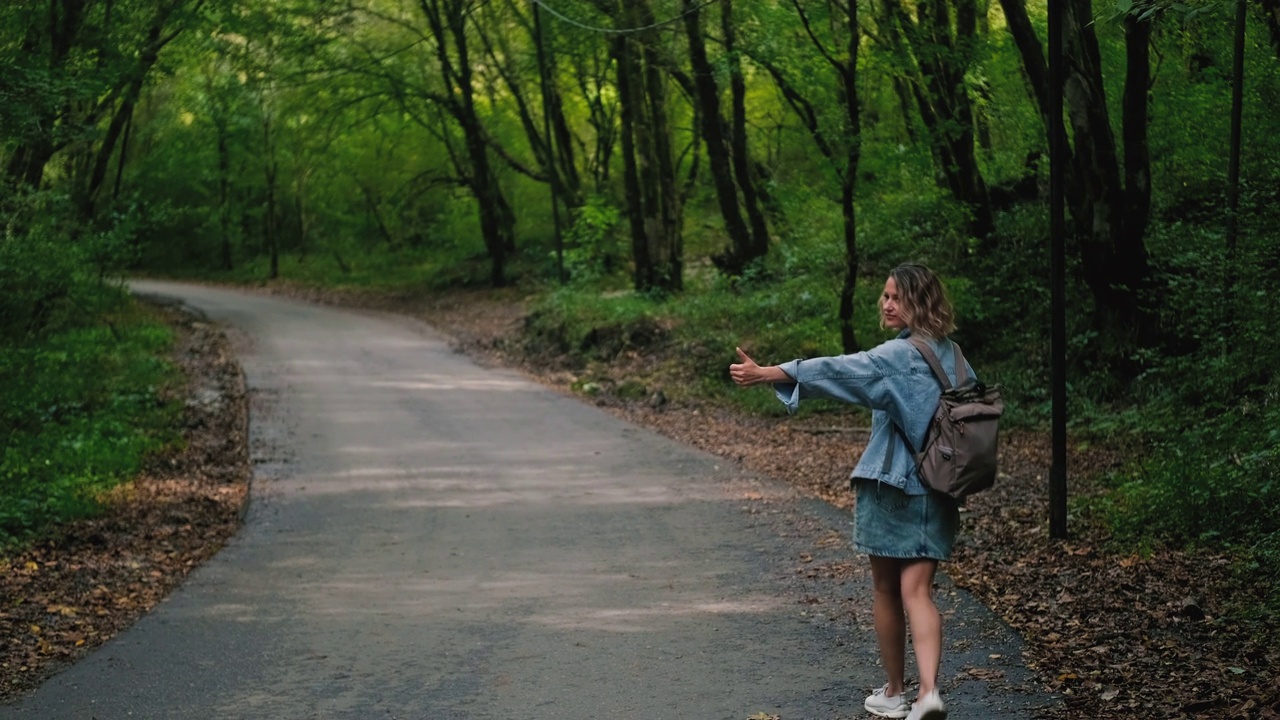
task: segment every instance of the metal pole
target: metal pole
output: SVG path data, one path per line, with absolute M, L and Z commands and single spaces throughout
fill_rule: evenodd
M 1065 75 L 1064 48 L 1064 21 L 1066 0 L 1048 0 L 1049 108 L 1048 130 L 1050 163 L 1050 221 L 1052 322 L 1051 343 L 1052 369 L 1052 462 L 1049 475 L 1050 536 L 1058 539 L 1067 538 L 1067 434 L 1065 266 L 1064 170 L 1066 142 L 1063 114 L 1063 95 Z
M 551 81 L 544 48 L 544 32 L 541 17 L 541 4 L 535 0 L 532 4 L 536 40 L 537 60 L 540 75 L 543 113 L 544 117 L 544 132 L 546 137 L 548 161 L 547 166 L 550 183 L 555 247 L 557 262 L 557 278 L 560 285 L 567 281 L 564 265 L 563 240 L 559 211 L 559 184 L 554 136 L 551 130 L 550 117 L 550 104 L 548 92 Z

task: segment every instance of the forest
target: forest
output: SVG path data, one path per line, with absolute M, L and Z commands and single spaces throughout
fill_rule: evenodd
M 657 337 L 679 349 L 682 391 L 768 413 L 763 398 L 732 393 L 725 371 L 736 343 L 772 360 L 864 350 L 888 337 L 877 325 L 875 300 L 888 270 L 902 261 L 926 262 L 945 278 L 960 319 L 956 336 L 979 371 L 1006 389 L 1009 427 L 1043 430 L 1050 420 L 1049 65 L 1046 0 L 7 0 L 0 8 L 0 418 L 0 541 L 9 546 L 39 536 L 53 523 L 93 512 L 93 494 L 134 472 L 145 455 L 168 442 L 173 410 L 155 398 L 175 372 L 160 359 L 169 332 L 128 299 L 123 278 L 147 275 L 258 285 L 284 282 L 395 293 L 491 287 L 532 297 L 521 348 L 529 352 L 598 355 L 609 333 L 639 347 Z M 1245 616 L 1280 612 L 1280 383 L 1272 371 L 1280 356 L 1274 324 L 1280 298 L 1280 0 L 1063 0 L 1068 411 L 1072 441 L 1115 446 L 1127 460 L 1101 481 L 1106 493 L 1072 499 L 1072 512 L 1105 520 L 1116 544 L 1142 551 L 1207 546 L 1235 558 L 1233 572 L 1270 578 L 1270 595 L 1241 602 Z

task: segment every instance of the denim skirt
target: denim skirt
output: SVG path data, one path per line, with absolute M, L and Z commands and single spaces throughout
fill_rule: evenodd
M 871 479 L 855 478 L 853 482 L 856 500 L 853 545 L 856 551 L 875 556 L 903 559 L 928 558 L 938 560 L 948 560 L 955 543 L 959 522 L 958 504 L 949 497 L 933 491 L 923 495 L 910 495 L 890 485 Z

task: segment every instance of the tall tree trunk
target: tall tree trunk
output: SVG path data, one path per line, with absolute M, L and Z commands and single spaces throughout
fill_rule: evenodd
M 859 266 L 855 199 L 861 143 L 861 122 L 857 78 L 857 60 L 861 34 L 858 22 L 857 0 L 846 0 L 846 11 L 848 26 L 848 41 L 844 66 L 840 68 L 841 92 L 848 124 L 846 142 L 846 165 L 842 180 L 841 200 L 845 251 L 845 271 L 839 305 L 839 321 L 843 348 L 846 353 L 856 352 L 859 348 L 853 323 L 856 285 Z
M 691 0 L 683 0 L 684 17 L 697 101 L 700 106 L 699 114 L 701 129 L 706 145 L 706 151 L 718 204 L 730 242 L 730 247 L 720 257 L 719 263 L 724 271 L 731 275 L 741 275 L 746 266 L 754 259 L 751 237 L 739 205 L 738 190 L 735 184 L 727 139 L 724 134 L 725 123 L 720 106 L 720 89 L 716 83 L 715 72 L 709 60 L 704 42 L 700 11 L 694 10 Z
M 499 287 L 506 285 L 505 268 L 508 254 L 515 250 L 513 227 L 514 219 L 488 156 L 488 145 L 476 106 L 472 64 L 469 58 L 470 49 L 466 32 L 466 21 L 469 8 L 456 0 L 450 3 L 449 26 L 452 32 L 457 60 L 455 68 L 462 123 L 468 157 L 473 169 L 473 185 L 477 195 L 482 230 L 491 259 L 491 285 Z
M 915 47 L 934 121 L 930 130 L 944 163 L 942 169 L 956 199 L 968 206 L 972 215 L 970 230 L 975 237 L 985 238 L 993 231 L 994 223 L 988 192 L 977 163 L 972 104 L 964 85 L 964 76 L 971 61 L 976 40 L 976 0 L 955 0 L 954 35 L 951 9 L 947 0 L 922 0 L 917 4 L 919 37 Z
M 680 203 L 666 98 L 665 75 L 658 49 L 662 37 L 652 28 L 644 32 L 621 35 L 614 45 L 617 57 L 618 87 L 622 108 L 624 162 L 626 170 L 627 208 L 631 228 L 637 290 L 679 290 L 682 286 L 683 256 Z M 628 27 L 653 26 L 654 17 L 646 0 L 624 2 L 620 16 Z
M 568 123 L 563 106 L 563 97 L 557 79 L 559 75 L 556 53 L 552 51 L 555 43 L 549 43 L 545 53 L 545 76 L 542 80 L 542 92 L 545 98 L 545 105 L 558 163 L 558 176 L 564 189 L 563 198 L 569 207 L 576 207 L 582 204 L 582 179 L 577 164 L 574 147 L 577 141 Z
M 586 53 L 578 55 L 574 66 L 575 76 L 581 96 L 588 110 L 587 121 L 593 132 L 594 140 L 590 153 L 583 147 L 583 152 L 588 155 L 587 167 L 592 176 L 594 193 L 601 194 L 610 183 L 611 159 L 619 137 L 620 111 L 619 93 L 606 92 L 609 64 L 616 63 L 621 54 L 617 42 L 610 42 L 607 53 L 603 58 L 594 47 L 587 58 Z
M 48 13 L 42 16 L 32 13 L 23 40 L 21 53 L 37 57 L 47 53 L 46 68 L 51 79 L 65 80 L 71 73 L 68 64 L 71 52 L 76 46 L 83 28 L 88 5 L 84 0 L 48 0 Z M 54 131 L 70 116 L 73 106 L 71 97 L 64 96 L 60 102 L 46 102 L 38 120 L 34 125 L 38 130 L 22 139 L 12 153 L 6 172 L 10 184 L 38 188 L 43 180 L 45 169 L 60 147 L 54 142 Z
M 651 180 L 656 186 L 656 212 L 657 226 L 653 234 L 653 257 L 655 261 L 655 273 L 649 285 L 654 288 L 679 291 L 683 286 L 683 260 L 682 205 L 679 194 L 671 125 L 667 107 L 666 76 L 659 53 L 661 39 L 657 32 L 651 30 L 644 39 L 643 44 L 645 88 L 649 120 L 646 130 L 651 137 L 651 151 L 656 172 Z M 647 3 L 636 2 L 641 11 L 639 19 L 644 26 L 653 26 L 655 19 Z
M 125 128 L 131 120 L 141 90 L 143 78 L 138 76 L 131 83 L 113 117 L 101 141 L 88 178 L 80 194 L 80 209 L 83 216 L 87 218 L 93 215 L 95 203 L 105 179 L 115 147 Z
M 645 281 L 651 274 L 649 252 L 646 237 L 647 229 L 641 192 L 640 173 L 636 139 L 636 125 L 644 119 L 637 117 L 637 109 L 641 103 L 637 96 L 634 62 L 629 41 L 624 35 L 620 35 L 612 42 L 616 56 L 617 86 L 620 103 L 621 139 L 624 167 L 624 182 L 627 217 L 631 233 L 634 270 L 634 287 L 638 292 L 646 289 Z
M 113 200 L 118 200 L 122 189 L 124 170 L 129 155 L 133 124 L 134 126 L 132 113 L 125 127 L 123 136 L 121 140 L 121 147 L 117 162 L 112 194 Z
M 1079 207 L 1072 215 L 1081 244 L 1083 276 L 1094 296 L 1099 328 L 1125 344 L 1154 329 L 1145 319 L 1138 296 L 1150 277 L 1148 260 L 1143 239 L 1149 217 L 1150 190 L 1147 133 L 1146 91 L 1149 84 L 1149 24 L 1126 21 L 1126 90 L 1122 110 L 1125 156 L 1133 165 L 1121 174 L 1103 88 L 1100 56 L 1089 0 L 1069 0 L 1064 27 L 1068 57 L 1065 96 L 1075 144 L 1075 176 L 1080 185 Z M 1125 185 L 1125 176 L 1133 182 L 1132 188 Z M 1125 217 L 1127 212 L 1137 212 L 1133 218 Z
M 1122 102 L 1123 172 L 1118 156 L 1103 85 L 1100 55 L 1090 0 L 1067 0 L 1063 27 L 1066 61 L 1064 97 L 1074 147 L 1069 149 L 1065 178 L 1066 203 L 1071 219 L 1071 235 L 1079 240 L 1083 276 L 1095 301 L 1095 328 L 1123 345 L 1147 340 L 1156 330 L 1149 303 L 1142 301 L 1142 292 L 1150 288 L 1151 270 L 1144 240 L 1150 216 L 1151 188 L 1148 142 L 1148 89 L 1151 83 L 1149 53 L 1151 26 L 1132 15 L 1125 18 L 1126 76 Z M 1049 108 L 1047 69 L 1043 48 L 1030 23 L 1023 0 L 999 0 L 1047 127 Z
M 436 53 L 446 90 L 440 101 L 441 105 L 453 118 L 462 132 L 467 156 L 466 183 L 476 200 L 483 240 L 490 259 L 490 282 L 494 287 L 506 285 L 506 265 L 508 252 L 514 248 L 514 218 L 491 164 L 486 136 L 476 107 L 472 65 L 470 60 L 466 26 L 469 7 L 460 0 L 421 0 L 420 7 L 426 16 L 436 43 Z
M 1123 289 L 1117 304 L 1121 312 L 1116 318 L 1121 332 L 1128 331 L 1139 344 L 1147 344 L 1155 336 L 1155 319 L 1142 295 L 1149 289 L 1151 270 L 1145 240 L 1151 213 L 1151 167 L 1148 141 L 1149 119 L 1149 104 L 1148 95 L 1151 82 L 1150 45 L 1152 34 L 1152 19 L 1140 20 L 1135 12 L 1125 18 L 1125 40 L 1127 64 L 1122 103 L 1122 126 L 1124 167 L 1123 202 L 1119 235 L 1115 238 L 1115 262 L 1110 265 L 1109 282 L 1111 287 Z
M 732 0 L 721 0 L 721 21 L 723 40 L 728 58 L 730 82 L 732 126 L 730 131 L 731 153 L 736 183 L 741 192 L 743 203 L 751 228 L 751 253 L 753 258 L 767 255 L 769 247 L 769 232 L 753 172 L 747 133 L 745 79 L 735 45 L 736 40 L 732 10 Z
M 278 167 L 276 159 L 270 119 L 264 118 L 263 129 L 266 148 L 264 163 L 266 206 L 263 229 L 269 256 L 269 271 L 268 278 L 273 280 L 279 278 L 279 256 L 280 252 L 279 233 L 277 218 L 277 189 Z
M 855 352 L 859 348 L 853 323 L 855 306 L 854 301 L 859 265 L 855 200 L 861 143 L 861 121 L 857 83 L 857 65 L 861 34 L 858 18 L 857 0 L 844 0 L 844 5 L 832 3 L 831 32 L 845 37 L 844 53 L 832 53 L 826 49 L 826 41 L 819 39 L 803 0 L 791 0 L 791 4 L 801 19 L 809 39 L 835 74 L 838 95 L 846 121 L 838 134 L 823 126 L 817 106 L 790 81 L 783 69 L 769 58 L 753 54 L 752 59 L 772 76 L 785 101 L 791 107 L 814 142 L 817 149 L 841 183 L 839 198 L 843 221 L 843 238 L 845 249 L 845 273 L 839 302 L 838 313 L 843 348 L 847 352 Z M 844 25 L 837 21 L 840 14 L 844 15 Z
M 1006 19 L 1006 25 L 1022 59 L 1022 66 L 1029 90 L 1036 103 L 1046 127 L 1048 127 L 1049 101 L 1049 91 L 1048 70 L 1043 48 L 1032 24 L 1026 8 L 1025 0 L 1000 0 L 1001 7 Z
M 880 0 L 879 9 L 882 16 L 876 20 L 882 31 L 881 41 L 893 59 L 893 67 L 898 68 L 910 67 L 913 61 L 910 52 L 904 46 L 899 28 L 904 27 L 903 11 L 899 0 Z M 911 70 L 905 75 L 901 72 L 893 72 L 891 81 L 901 114 L 905 132 L 911 145 L 917 142 L 917 130 L 912 109 L 913 102 L 918 102 L 918 92 L 912 88 Z
M 231 271 L 233 267 L 230 190 L 231 181 L 228 122 L 225 117 L 215 118 L 215 123 L 217 142 L 218 168 L 219 204 L 218 208 L 221 239 L 221 261 L 224 270 Z
M 177 37 L 177 33 L 171 33 L 165 37 L 165 28 L 174 12 L 179 8 L 180 0 L 160 5 L 149 25 L 146 38 L 125 88 L 121 94 L 120 104 L 117 108 L 100 143 L 87 183 L 83 184 L 81 206 L 86 215 L 90 215 L 105 178 L 110 160 L 124 128 L 131 120 L 144 83 L 147 76 L 158 61 L 160 53 L 167 44 Z

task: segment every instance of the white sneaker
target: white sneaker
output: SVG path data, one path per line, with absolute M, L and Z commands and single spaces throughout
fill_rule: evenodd
M 948 714 L 945 706 L 937 690 L 933 690 L 917 699 L 911 709 L 910 714 L 906 716 L 908 720 L 945 720 Z
M 886 695 L 887 684 L 873 692 L 873 694 L 867 697 L 864 703 L 864 708 L 873 715 L 889 718 L 906 718 L 911 710 L 903 692 L 893 697 Z

